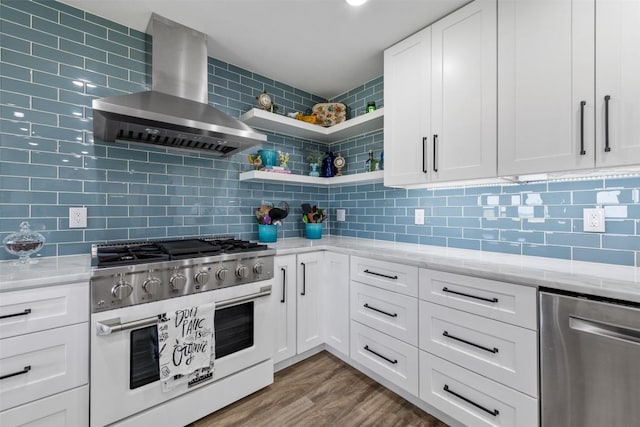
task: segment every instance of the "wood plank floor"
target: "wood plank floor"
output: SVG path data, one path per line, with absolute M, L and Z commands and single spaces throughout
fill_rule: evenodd
M 324 351 L 277 373 L 273 384 L 229 406 L 194 423 L 194 427 L 252 426 L 304 427 L 337 426 L 343 427 L 356 426 L 397 426 L 448 427 L 444 423 L 416 407 L 327 352 Z

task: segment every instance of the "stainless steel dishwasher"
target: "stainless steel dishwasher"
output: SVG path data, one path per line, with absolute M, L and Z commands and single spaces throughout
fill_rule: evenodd
M 583 295 L 559 294 L 544 291 L 540 293 L 541 419 L 543 427 L 623 427 L 640 426 L 640 305 L 622 303 Z

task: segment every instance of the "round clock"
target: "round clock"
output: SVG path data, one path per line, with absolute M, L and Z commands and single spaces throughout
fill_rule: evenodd
M 335 167 L 337 170 L 336 176 L 342 176 L 341 170 L 343 169 L 346 164 L 345 158 L 341 156 L 341 153 L 338 153 L 338 156 L 336 156 L 333 163 Z
M 259 106 L 265 110 L 271 110 L 273 103 L 272 105 L 272 100 L 270 96 L 268 95 L 266 91 L 262 92 L 257 98 Z

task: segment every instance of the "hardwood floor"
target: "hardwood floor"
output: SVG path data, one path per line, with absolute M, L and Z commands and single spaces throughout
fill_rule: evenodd
M 273 384 L 229 406 L 194 423 L 194 427 L 252 426 L 293 426 L 297 427 L 344 426 L 399 426 L 446 427 L 448 426 L 380 385 L 327 352 L 322 352 L 277 373 Z

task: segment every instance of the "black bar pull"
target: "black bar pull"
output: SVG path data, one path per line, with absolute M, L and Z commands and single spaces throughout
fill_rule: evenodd
M 612 96 L 608 95 L 607 94 L 604 98 L 605 104 L 605 146 L 604 150 L 605 152 L 609 152 L 611 151 L 609 139 L 609 102 Z
M 433 170 L 434 172 L 438 172 L 437 161 L 437 151 L 438 135 L 436 134 L 434 134 L 433 139 Z
M 0 319 L 10 318 L 13 317 L 22 316 L 30 314 L 32 310 L 30 309 L 26 309 L 22 312 L 5 315 L 0 316 Z
M 427 137 L 423 137 L 422 142 L 422 169 L 423 173 L 427 173 L 426 160 L 426 147 L 428 138 Z
M 285 303 L 286 288 L 286 268 L 281 268 L 282 276 L 282 298 L 280 302 L 283 303 Z
M 586 155 L 586 152 L 584 148 L 584 108 L 586 104 L 586 101 L 581 101 L 580 104 L 580 155 Z
M 483 406 L 457 393 L 449 389 L 449 387 L 446 383 L 443 388 L 443 390 L 451 394 L 468 403 L 469 403 L 482 410 L 493 416 L 495 416 L 499 415 L 499 413 L 498 409 L 496 409 L 490 410 Z
M 304 296 L 306 295 L 306 267 L 305 263 L 301 263 L 301 264 L 303 271 L 302 277 L 303 281 L 303 285 L 301 295 Z
M 393 280 L 397 280 L 398 278 L 397 274 L 393 276 L 387 275 L 380 273 L 374 272 L 367 269 L 365 269 L 364 272 L 365 273 L 382 277 L 388 278 Z
M 370 352 L 375 355 L 393 364 L 397 364 L 399 362 L 395 359 L 393 359 L 393 360 L 384 356 L 377 352 L 371 349 L 370 349 L 368 345 L 365 345 L 364 348 L 365 350 Z
M 465 293 L 449 290 L 447 287 L 445 287 L 441 290 L 444 292 L 463 296 L 480 300 L 489 302 L 496 303 L 498 302 L 498 298 L 487 298 L 473 295 Z
M 444 331 L 442 335 L 448 338 L 461 342 L 492 353 L 498 353 L 498 348 L 490 348 L 474 343 L 458 337 L 453 336 L 448 333 L 448 331 Z
M 398 315 L 397 313 L 393 313 L 393 314 L 374 307 L 368 305 L 368 303 L 365 303 L 364 306 L 366 308 L 380 313 L 386 315 L 390 317 L 397 317 Z
M 31 366 L 29 365 L 27 366 L 26 366 L 20 371 L 0 376 L 0 380 L 1 380 L 12 377 L 28 373 L 31 369 Z

